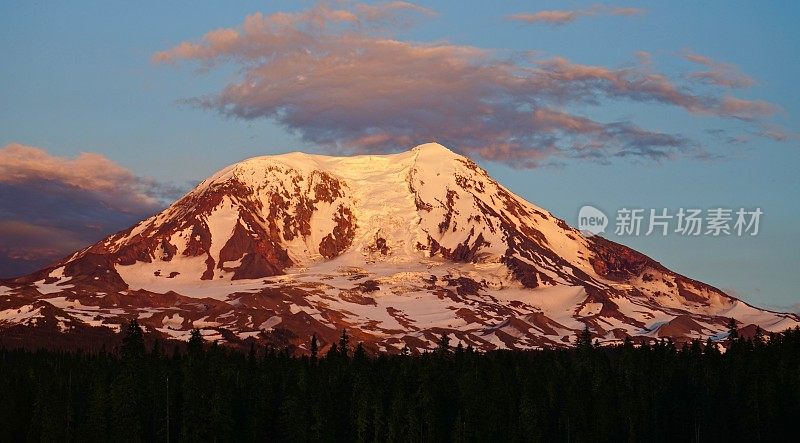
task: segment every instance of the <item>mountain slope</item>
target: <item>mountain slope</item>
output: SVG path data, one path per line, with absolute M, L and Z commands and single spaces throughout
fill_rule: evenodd
M 221 170 L 161 213 L 74 254 L 42 271 L 0 284 L 0 331 L 14 338 L 33 329 L 64 335 L 78 335 L 101 328 L 117 329 L 125 320 L 136 316 L 149 332 L 168 338 L 185 339 L 192 327 L 201 328 L 207 337 L 235 343 L 252 340 L 280 346 L 304 346 L 312 332 L 330 344 L 344 327 L 375 350 L 430 349 L 443 332 L 480 349 L 563 346 L 587 324 L 601 342 L 611 342 L 629 336 L 645 338 L 670 337 L 677 339 L 721 337 L 729 317 L 773 332 L 800 324 L 799 317 L 756 309 L 710 286 L 676 274 L 638 252 L 598 237 L 587 238 L 547 211 L 530 204 L 495 182 L 477 164 L 437 144 L 426 144 L 400 154 L 345 157 L 332 157 L 295 153 L 249 159 Z

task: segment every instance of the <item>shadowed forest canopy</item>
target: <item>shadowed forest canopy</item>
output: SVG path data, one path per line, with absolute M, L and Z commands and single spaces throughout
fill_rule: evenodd
M 552 441 L 779 440 L 794 434 L 793 425 L 800 413 L 800 328 L 767 337 L 733 338 L 724 354 L 715 344 L 696 341 L 678 349 L 669 341 L 635 347 L 631 342 L 615 347 L 595 347 L 587 336 L 574 349 L 478 353 L 459 344 L 453 347 L 444 335 L 435 353 L 368 356 L 360 345 L 350 345 L 347 333 L 326 355 L 294 357 L 286 350 L 251 348 L 248 355 L 203 341 L 197 330 L 187 346 L 166 350 L 158 343 L 145 347 L 139 326 L 133 322 L 125 328 L 117 351 L 102 353 L 0 350 L 0 440 L 89 441 L 94 439 L 164 441 L 279 441 Z

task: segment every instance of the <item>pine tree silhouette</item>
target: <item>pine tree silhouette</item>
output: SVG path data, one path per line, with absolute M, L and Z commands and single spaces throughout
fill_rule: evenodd
M 740 338 L 738 328 L 737 322 L 734 318 L 730 318 L 727 325 L 728 329 L 728 339 L 732 342 L 734 342 Z
M 331 347 L 334 356 L 311 368 L 307 358 L 269 349 L 262 358 L 251 358 L 245 349 L 210 345 L 197 357 L 152 352 L 140 358 L 123 358 L 113 353 L 11 350 L 0 346 L 0 441 L 54 440 L 89 441 L 98 439 L 120 441 L 324 441 L 441 441 L 462 439 L 480 441 L 618 441 L 628 439 L 636 441 L 796 441 L 795 417 L 800 416 L 800 329 L 772 333 L 759 347 L 741 338 L 736 351 L 720 353 L 714 340 L 690 342 L 678 352 L 667 338 L 631 347 L 610 345 L 595 353 L 574 349 L 504 350 L 481 352 L 465 350 L 462 357 L 445 358 L 433 351 L 406 357 L 387 355 L 367 356 L 364 344 L 355 345 L 350 363 L 338 357 L 338 342 Z M 128 324 L 123 330 L 126 355 L 136 354 L 139 331 Z M 593 342 L 591 335 L 580 334 L 581 344 Z M 198 330 L 194 339 L 202 346 Z
M 339 340 L 339 344 L 338 349 L 339 353 L 342 357 L 347 358 L 349 350 L 349 337 L 347 333 L 346 329 L 343 329 Z
M 316 363 L 317 359 L 318 349 L 318 345 L 317 341 L 316 334 L 312 334 L 311 340 L 310 343 L 310 347 L 311 361 Z
M 441 336 L 439 340 L 437 348 L 437 352 L 441 354 L 445 354 L 449 353 L 449 347 L 450 339 L 447 333 L 445 331 Z
M 125 329 L 123 340 L 122 342 L 121 351 L 123 358 L 135 358 L 143 356 L 145 352 L 145 347 L 143 335 L 143 330 L 136 319 L 132 319 Z
M 353 353 L 353 359 L 356 361 L 364 361 L 367 359 L 367 355 L 365 350 L 363 346 L 363 343 L 359 342 L 356 347 Z
M 203 341 L 202 335 L 199 329 L 196 328 L 191 331 L 190 337 L 188 341 L 187 352 L 191 355 L 198 355 L 202 353 L 203 349 Z
M 576 348 L 585 350 L 586 349 L 592 349 L 593 347 L 592 339 L 592 335 L 587 324 L 583 330 L 576 338 L 575 344 Z
M 327 353 L 326 354 L 326 359 L 327 359 L 331 360 L 336 358 L 339 356 L 339 352 L 338 347 L 336 343 L 332 343 Z

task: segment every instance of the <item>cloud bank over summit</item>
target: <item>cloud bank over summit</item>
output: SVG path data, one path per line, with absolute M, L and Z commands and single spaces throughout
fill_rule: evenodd
M 673 78 L 655 69 L 650 54 L 641 51 L 633 63 L 620 67 L 581 64 L 560 56 L 539 57 L 530 53 L 514 53 L 440 41 L 426 42 L 400 40 L 397 35 L 404 27 L 434 15 L 433 11 L 405 2 L 393 2 L 375 5 L 341 3 L 334 7 L 322 3 L 301 12 L 248 15 L 238 27 L 214 29 L 197 40 L 188 40 L 152 55 L 154 64 L 194 63 L 203 71 L 225 66 L 235 68 L 239 76 L 215 93 L 188 99 L 184 102 L 243 120 L 269 119 L 275 121 L 304 140 L 336 152 L 378 153 L 395 151 L 424 142 L 439 141 L 470 156 L 520 167 L 532 167 L 576 157 L 605 163 L 618 156 L 654 160 L 713 157 L 700 143 L 683 134 L 648 129 L 625 117 L 602 122 L 588 116 L 601 105 L 636 103 L 683 110 L 693 118 L 736 120 L 748 127 L 760 127 L 780 109 L 771 103 L 732 96 L 731 89 L 749 86 L 754 81 L 731 66 L 694 53 L 686 53 L 687 60 L 706 66 L 705 70 Z M 591 14 L 631 15 L 622 10 L 606 9 Z

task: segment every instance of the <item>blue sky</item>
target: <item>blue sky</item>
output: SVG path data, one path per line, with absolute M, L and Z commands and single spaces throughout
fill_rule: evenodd
M 491 3 L 419 2 L 437 14 L 420 14 L 411 24 L 392 30 L 391 38 L 417 44 L 448 44 L 488 49 L 496 60 L 518 59 L 529 50 L 538 61 L 561 57 L 575 64 L 620 69 L 637 64 L 639 51 L 647 51 L 652 70 L 683 86 L 691 73 L 703 68 L 683 57 L 691 52 L 734 67 L 756 83 L 732 92 L 739 99 L 767 102 L 780 110 L 756 122 L 692 112 L 647 100 L 601 100 L 598 104 L 566 103 L 560 110 L 601 122 L 632 122 L 646 130 L 683 136 L 713 159 L 699 159 L 694 155 L 677 155 L 656 161 L 640 156 L 606 158 L 600 163 L 566 154 L 548 158 L 533 167 L 514 168 L 515 161 L 493 161 L 473 155 L 499 181 L 527 199 L 576 225 L 578 208 L 589 203 L 612 214 L 621 207 L 658 208 L 762 208 L 761 231 L 757 237 L 610 237 L 645 253 L 674 270 L 732 292 L 748 302 L 767 307 L 786 307 L 800 302 L 800 234 L 794 225 L 800 218 L 796 195 L 800 195 L 800 92 L 795 83 L 800 76 L 800 41 L 796 28 L 800 7 L 796 2 L 610 3 L 605 6 L 641 8 L 641 14 L 618 16 L 596 6 L 599 2 L 509 2 Z M 171 49 L 183 41 L 198 42 L 205 33 L 218 28 L 237 28 L 248 14 L 300 11 L 315 7 L 312 2 L 0 2 L 0 50 L 4 56 L 0 90 L 0 147 L 13 143 L 44 149 L 50 156 L 71 158 L 82 152 L 97 153 L 140 176 L 183 187 L 200 180 L 228 164 L 252 156 L 298 150 L 325 152 L 331 147 L 314 139 L 314 127 L 288 125 L 264 115 L 248 118 L 197 107 L 180 100 L 216 94 L 249 69 L 249 64 L 221 63 L 217 68 L 199 73 L 197 60 L 179 60 L 175 63 L 153 63 L 154 53 Z M 512 13 L 548 11 L 591 11 L 566 24 L 509 20 Z M 766 125 L 779 128 L 787 137 L 782 141 L 756 135 Z M 0 219 L 15 217 L 13 209 L 0 207 Z M 705 93 L 705 85 L 693 85 L 695 93 Z M 116 225 L 98 227 L 97 236 Z M 332 3 L 333 9 L 353 5 Z

